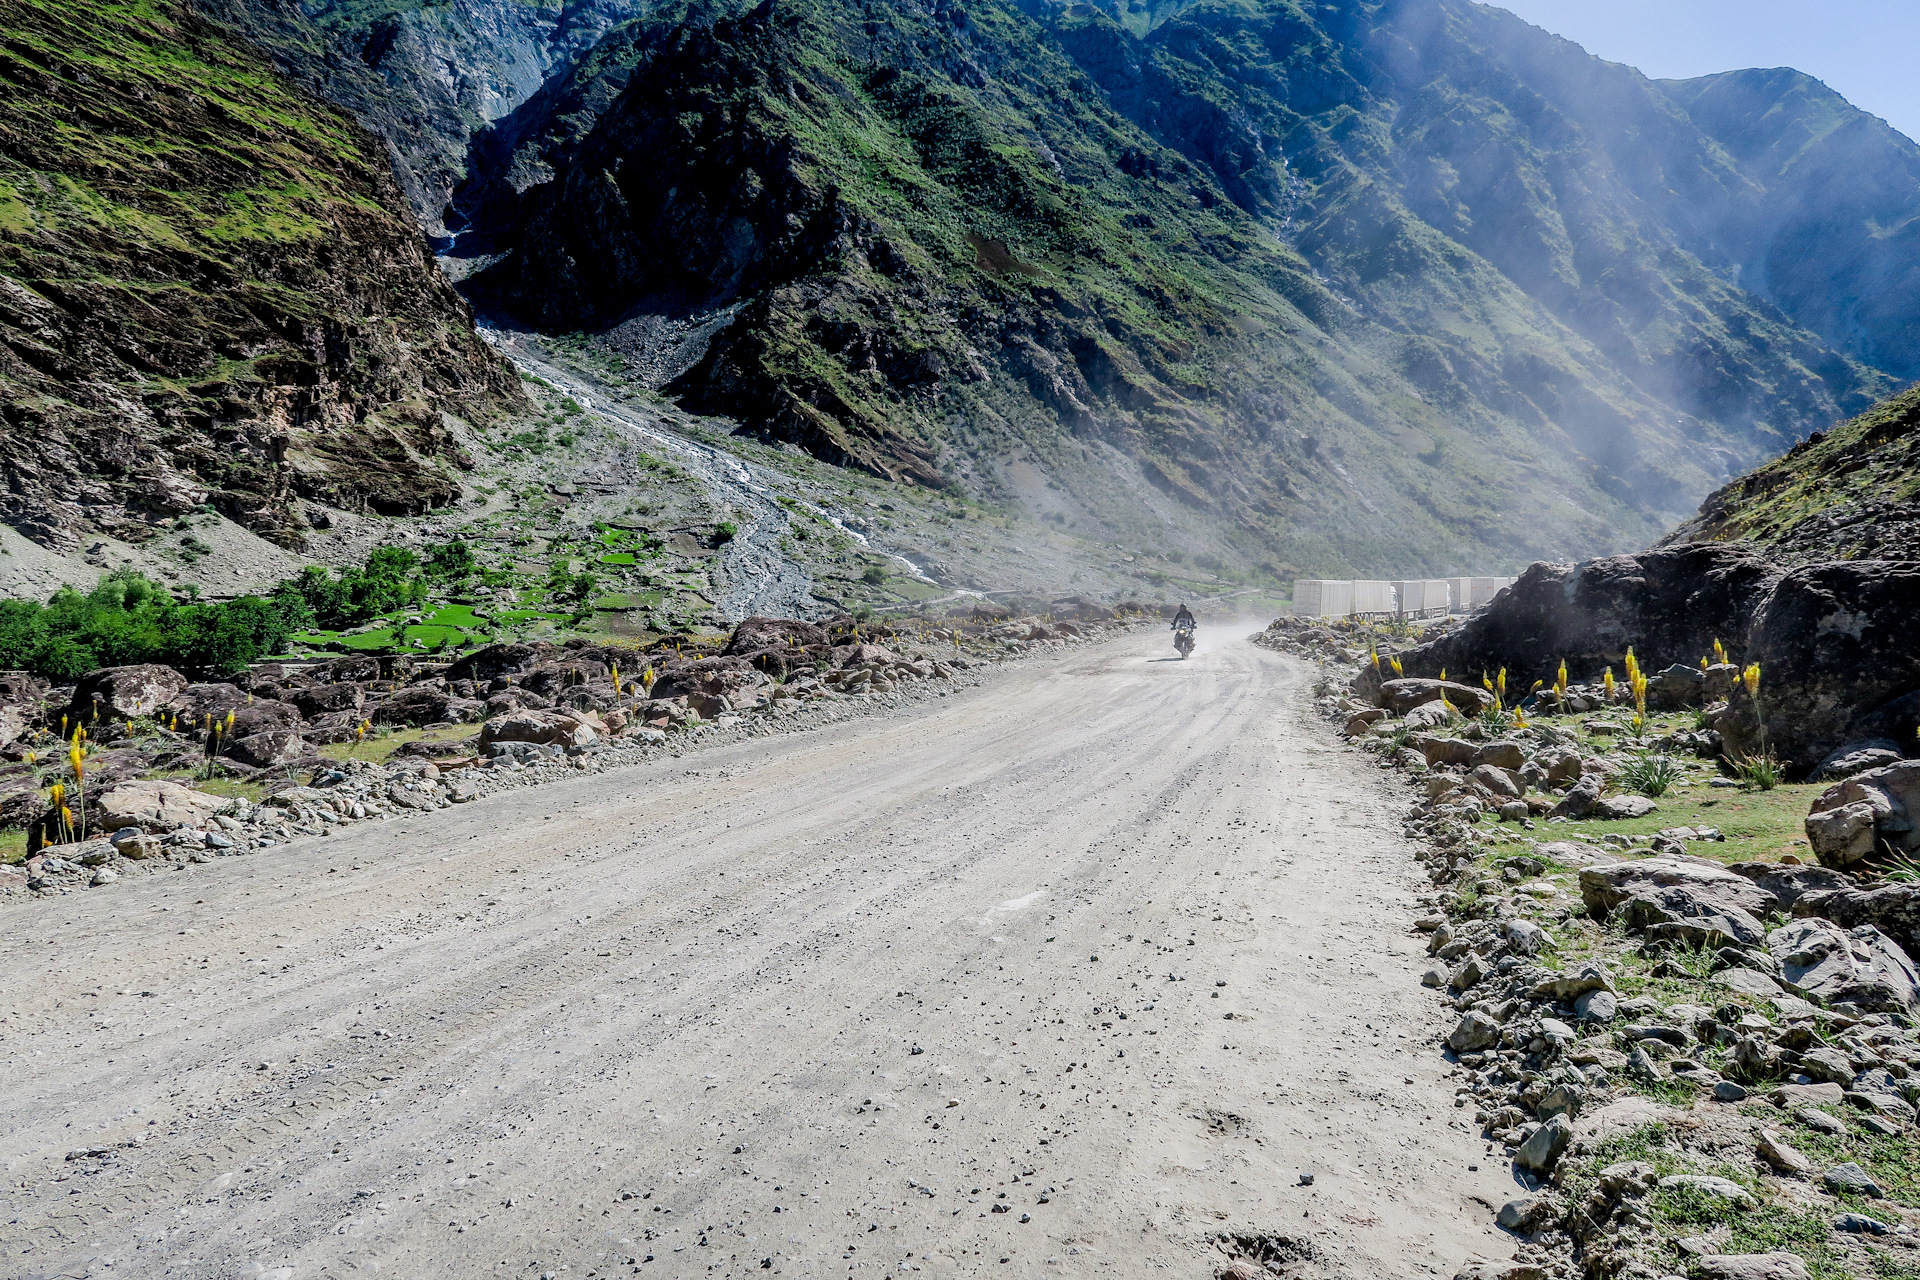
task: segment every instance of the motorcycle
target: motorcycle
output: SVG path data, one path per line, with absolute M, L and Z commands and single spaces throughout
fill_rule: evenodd
M 1174 636 L 1174 645 L 1182 661 L 1189 657 L 1195 646 L 1194 631 L 1192 627 L 1183 625 L 1175 629 Z

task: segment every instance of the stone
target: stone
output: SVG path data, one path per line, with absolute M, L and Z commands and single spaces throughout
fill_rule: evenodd
M 1521 796 L 1522 790 L 1505 770 L 1491 764 L 1483 764 L 1473 768 L 1469 775 L 1470 779 L 1498 797 L 1506 799 L 1516 799 Z
M 1718 930 L 1739 945 L 1759 942 L 1764 935 L 1755 918 L 1773 906 L 1773 896 L 1746 879 L 1716 865 L 1671 859 L 1652 858 L 1639 861 L 1583 868 L 1578 875 L 1582 899 L 1592 917 L 1604 920 L 1614 909 L 1630 902 L 1648 904 L 1638 909 L 1639 926 L 1684 918 L 1720 916 L 1735 922 Z
M 1446 699 L 1463 715 L 1474 716 L 1491 707 L 1494 695 L 1477 688 L 1449 681 L 1417 678 L 1402 678 L 1383 682 L 1379 688 L 1378 704 L 1398 716 L 1404 716 L 1416 707 Z
M 1496 1221 L 1501 1228 L 1522 1235 L 1531 1235 L 1558 1224 L 1565 1212 L 1561 1202 L 1550 1193 L 1537 1193 L 1516 1198 L 1505 1203 L 1498 1212 Z
M 1829 1169 L 1822 1175 L 1822 1182 L 1831 1191 L 1837 1194 L 1858 1194 L 1873 1198 L 1882 1198 L 1885 1192 L 1866 1170 L 1855 1162 L 1846 1162 Z
M 1767 935 L 1769 949 L 1781 967 L 1781 984 L 1798 995 L 1827 1003 L 1850 1002 L 1870 1011 L 1907 1014 L 1920 1007 L 1920 973 L 1900 946 L 1870 923 L 1846 929 L 1828 920 L 1809 917 L 1796 919 Z
M 1694 1258 L 1692 1265 L 1692 1274 L 1696 1280 L 1810 1280 L 1804 1260 L 1795 1254 L 1782 1252 L 1759 1254 L 1724 1255 L 1710 1254 Z
M 116 830 L 110 838 L 114 848 L 122 857 L 134 860 L 142 860 L 157 854 L 161 847 L 159 842 L 136 825 Z
M 1754 1200 L 1751 1194 L 1737 1183 L 1725 1178 L 1709 1175 L 1678 1174 L 1661 1177 L 1658 1185 L 1661 1190 L 1678 1189 L 1691 1189 L 1711 1198 L 1741 1205 L 1752 1205 Z
M 1856 887 L 1856 881 L 1846 873 L 1819 866 L 1793 866 L 1748 861 L 1729 864 L 1728 870 L 1747 879 L 1773 896 L 1776 909 L 1783 913 L 1791 913 L 1798 900 L 1807 893 Z
M 790 648 L 803 650 L 820 646 L 830 646 L 832 641 L 826 630 L 814 624 L 793 619 L 756 616 L 747 617 L 735 628 L 722 652 L 723 656 L 738 656 L 756 653 L 769 649 Z
M 1893 883 L 1865 889 L 1810 890 L 1795 901 L 1792 910 L 1795 917 L 1822 917 L 1848 929 L 1864 924 L 1873 924 L 1911 956 L 1920 952 L 1920 884 Z
M 1554 1085 L 1542 1097 L 1537 1109 L 1537 1115 L 1543 1121 L 1555 1115 L 1564 1115 L 1570 1120 L 1576 1119 L 1586 1100 L 1586 1090 L 1579 1085 L 1563 1082 Z
M 115 828 L 137 826 L 148 832 L 166 832 L 182 827 L 201 828 L 230 802 L 171 781 L 150 780 L 120 783 L 103 794 L 98 801 L 97 813 L 104 824 Z
M 1517 955 L 1532 956 L 1543 950 L 1553 949 L 1552 939 L 1543 928 L 1532 921 L 1521 919 L 1509 919 L 1504 923 L 1502 931 L 1512 952 Z
M 1409 737 L 1409 744 L 1420 753 L 1429 767 L 1450 766 L 1467 766 L 1476 752 L 1473 744 L 1461 739 L 1420 734 Z
M 1549 812 L 1549 817 L 1584 818 L 1590 815 L 1599 803 L 1604 781 L 1598 774 L 1582 776 L 1567 793 Z
M 1843 1098 L 1848 1104 L 1877 1114 L 1881 1117 L 1895 1121 L 1902 1125 L 1910 1124 L 1914 1118 L 1914 1109 L 1902 1097 L 1879 1090 L 1861 1090 L 1855 1089 L 1846 1091 Z
M 1469 1011 L 1459 1022 L 1446 1039 L 1448 1047 L 1457 1053 L 1477 1052 L 1496 1045 L 1500 1039 L 1501 1027 L 1499 1023 L 1487 1015 L 1478 1011 Z
M 1574 1135 L 1572 1123 L 1563 1115 L 1554 1115 L 1546 1120 L 1521 1146 L 1514 1156 L 1515 1165 L 1542 1176 L 1549 1173 L 1572 1143 Z
M 1836 1216 L 1833 1222 L 1834 1229 L 1843 1233 L 1866 1234 L 1881 1236 L 1891 1234 L 1893 1230 L 1888 1224 L 1864 1215 L 1853 1213 L 1844 1213 Z
M 1611 1021 L 1618 1014 L 1618 999 L 1614 992 L 1606 990 L 1599 990 L 1585 993 L 1575 1001 L 1574 1012 L 1581 1022 L 1602 1023 Z
M 1844 1122 L 1826 1112 L 1815 1107 L 1808 1106 L 1795 1109 L 1792 1113 L 1800 1123 L 1821 1133 L 1831 1136 L 1845 1135 L 1846 1127 Z
M 1809 781 L 1819 782 L 1844 779 L 1875 769 L 1883 768 L 1898 762 L 1905 757 L 1900 744 L 1890 739 L 1875 738 L 1846 743 L 1831 752 L 1815 766 L 1809 776 Z
M 1549 999 L 1561 1004 L 1577 1001 L 1583 996 L 1596 991 L 1613 992 L 1613 983 L 1603 966 L 1589 960 L 1573 971 L 1553 974 L 1539 982 L 1531 989 L 1531 996 L 1536 1000 Z
M 1802 1073 L 1816 1081 L 1844 1086 L 1851 1083 L 1855 1073 L 1847 1054 L 1836 1048 L 1821 1046 L 1809 1050 L 1801 1055 L 1799 1067 Z
M 1521 743 L 1508 740 L 1495 740 L 1481 745 L 1475 750 L 1469 762 L 1472 766 L 1491 765 L 1509 773 L 1524 767 L 1527 762 L 1526 748 Z
M 1913 816 L 1920 810 L 1920 760 L 1904 760 L 1895 764 L 1866 771 L 1828 787 L 1813 803 L 1804 825 L 1813 853 L 1822 865 L 1843 870 L 1874 855 L 1882 847 L 1909 853 L 1920 850 L 1920 831 Z
M 110 884 L 116 881 L 119 873 L 108 867 L 99 867 L 93 874 L 90 880 L 90 884 L 96 887 Z
M 180 672 L 161 664 L 136 664 L 99 669 L 89 673 L 76 683 L 67 714 L 81 724 L 91 723 L 96 709 L 100 718 L 124 719 L 153 715 L 187 688 L 188 682 Z
M 1449 977 L 1449 969 L 1443 964 L 1436 962 L 1428 965 L 1423 972 L 1421 978 L 1421 984 L 1426 987 L 1433 988 L 1442 988 L 1448 985 Z
M 1714 1083 L 1711 1091 L 1712 1095 L 1717 1101 L 1728 1102 L 1738 1102 L 1747 1098 L 1748 1092 L 1746 1088 L 1734 1081 L 1722 1079 Z
M 1350 737 L 1358 737 L 1364 735 L 1376 723 L 1389 717 L 1387 712 L 1379 708 L 1369 708 L 1356 713 L 1347 720 L 1344 732 Z
M 1808 1177 L 1813 1169 L 1813 1163 L 1775 1131 L 1762 1129 L 1759 1134 L 1756 1150 L 1759 1157 L 1777 1171 L 1785 1175 L 1798 1178 Z
M 536 745 L 574 748 L 596 745 L 603 736 L 593 727 L 593 712 L 572 714 L 550 711 L 524 710 L 488 721 L 482 726 L 478 744 L 483 752 L 495 743 L 522 742 Z
M 1519 799 L 1514 799 L 1500 805 L 1496 811 L 1501 821 L 1506 822 L 1524 822 L 1531 814 L 1531 809 L 1527 801 Z
M 1599 800 L 1591 814 L 1596 818 L 1611 820 L 1638 819 L 1653 813 L 1658 807 L 1654 801 L 1645 796 L 1633 795 L 1608 796 Z
M 1760 998 L 1776 996 L 1782 993 L 1782 988 L 1771 976 L 1757 970 L 1741 967 L 1734 967 L 1716 972 L 1710 979 L 1711 984 L 1744 994 Z

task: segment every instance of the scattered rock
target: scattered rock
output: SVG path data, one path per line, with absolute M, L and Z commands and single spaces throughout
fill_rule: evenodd
M 1801 917 L 1769 934 L 1768 946 L 1781 967 L 1781 984 L 1802 996 L 1827 1003 L 1850 1002 L 1870 1011 L 1908 1014 L 1920 1006 L 1920 973 L 1899 946 L 1870 923 L 1846 929 L 1827 920 Z
M 1779 1252 L 1760 1254 L 1726 1255 L 1704 1255 L 1693 1260 L 1693 1274 L 1696 1280 L 1809 1280 L 1809 1274 L 1803 1260 L 1795 1254 Z
M 1884 1197 L 1884 1191 L 1866 1170 L 1855 1162 L 1846 1162 L 1827 1170 L 1822 1176 L 1822 1181 L 1827 1188 L 1837 1194 L 1859 1194 L 1874 1198 Z

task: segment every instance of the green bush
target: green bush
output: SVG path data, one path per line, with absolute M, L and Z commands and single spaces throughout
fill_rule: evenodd
M 1622 788 L 1652 798 L 1660 797 L 1684 776 L 1684 770 L 1678 761 L 1667 755 L 1644 751 L 1632 759 L 1616 774 L 1615 781 Z

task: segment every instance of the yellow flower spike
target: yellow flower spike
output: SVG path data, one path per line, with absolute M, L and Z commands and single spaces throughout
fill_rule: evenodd
M 68 760 L 77 783 L 84 779 L 84 754 L 78 746 L 69 747 Z
M 1609 665 L 1604 670 L 1603 677 L 1606 699 L 1611 702 L 1616 699 L 1616 682 Z
M 1503 699 L 1506 693 L 1507 683 L 1507 669 L 1503 667 L 1498 674 L 1496 684 L 1496 691 Z
M 57 807 L 63 805 L 66 791 L 65 785 L 60 782 L 54 782 L 49 789 L 49 795 L 52 804 Z
M 1396 677 L 1404 676 L 1404 670 L 1402 664 L 1397 656 L 1390 656 L 1389 661 Z
M 1564 697 L 1568 682 L 1568 671 L 1564 659 L 1559 664 L 1555 686 L 1556 694 Z
M 1529 726 L 1523 709 L 1517 707 L 1514 713 L 1516 726 L 1520 728 L 1525 728 Z
M 1372 666 L 1377 674 L 1381 668 L 1380 658 L 1377 649 L 1370 648 L 1370 655 Z
M 1727 656 L 1723 644 L 1716 638 L 1713 643 L 1713 653 L 1715 663 L 1724 665 L 1727 661 Z
M 1443 682 L 1447 680 L 1447 669 L 1443 667 L 1440 671 L 1439 678 Z
M 1700 660 L 1699 664 L 1703 672 L 1709 667 L 1709 658 L 1704 654 Z
M 235 723 L 236 713 L 230 709 L 225 718 L 225 728 L 230 731 Z
M 1484 688 L 1490 692 L 1494 692 L 1494 684 L 1485 671 L 1483 669 L 1482 678 L 1482 683 Z
M 1756 696 L 1761 680 L 1761 666 L 1757 663 L 1752 663 L 1742 672 L 1742 681 L 1750 697 Z
M 70 831 L 74 825 L 74 818 L 71 809 L 63 805 L 60 811 L 63 823 Z

